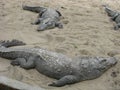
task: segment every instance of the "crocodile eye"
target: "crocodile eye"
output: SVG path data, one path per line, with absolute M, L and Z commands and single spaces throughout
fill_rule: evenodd
M 45 24 L 49 25 L 53 24 L 50 22 L 45 22 Z
M 50 22 L 46 23 L 49 25 L 52 25 L 52 23 Z
M 102 62 L 106 62 L 108 60 L 104 59 L 103 58 Z
M 45 22 L 45 24 L 48 24 L 48 22 Z
M 100 64 L 101 62 L 101 64 L 106 62 L 108 60 L 104 59 L 102 60 L 101 60 Z

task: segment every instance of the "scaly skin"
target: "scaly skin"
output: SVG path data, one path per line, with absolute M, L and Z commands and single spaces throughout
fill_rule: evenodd
M 23 9 L 26 10 L 34 12 L 39 13 L 38 19 L 33 23 L 31 23 L 36 25 L 39 24 L 39 26 L 37 30 L 38 31 L 42 31 L 48 29 L 52 29 L 56 27 L 61 28 L 63 28 L 63 26 L 61 22 L 60 21 L 61 13 L 58 11 L 51 8 L 38 7 L 24 6 L 23 5 Z
M 114 30 L 118 30 L 120 27 L 120 12 L 116 11 L 114 11 L 109 8 L 105 5 L 103 5 L 105 8 L 105 10 L 109 16 L 110 16 L 112 20 L 116 22 L 116 25 L 114 26 Z
M 78 57 L 73 59 L 69 58 L 68 57 L 64 55 L 59 53 L 53 52 L 39 48 L 6 48 L 10 46 L 9 45 L 14 45 L 8 43 L 12 43 L 12 41 L 10 42 L 11 41 L 7 42 L 8 46 L 7 44 L 6 47 L 2 46 L 6 44 L 1 43 L 0 52 L 0 57 L 7 58 L 7 59 L 11 59 L 14 60 L 10 63 L 13 65 L 20 65 L 20 66 L 25 69 L 29 69 L 34 68 L 39 72 L 43 74 L 52 78 L 58 79 L 58 80 L 48 85 L 51 86 L 56 86 L 58 87 L 63 86 L 67 84 L 71 84 L 86 80 L 94 79 L 102 75 L 104 72 L 117 63 L 117 60 L 113 57 L 92 57 L 88 56 L 84 57 Z

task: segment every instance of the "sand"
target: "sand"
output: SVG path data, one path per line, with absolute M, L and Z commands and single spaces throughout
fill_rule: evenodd
M 21 40 L 27 43 L 28 45 L 33 46 L 38 46 L 42 48 L 45 48 L 49 50 L 59 52 L 64 54 L 70 57 L 81 56 L 79 55 L 100 56 L 108 56 L 108 53 L 112 51 L 119 50 L 120 48 L 120 31 L 114 31 L 113 27 L 114 23 L 110 21 L 110 19 L 105 12 L 103 7 L 102 6 L 103 4 L 107 4 L 112 8 L 116 10 L 120 10 L 120 1 L 118 0 L 0 0 L 0 40 L 7 40 L 16 39 Z M 25 70 L 19 67 L 14 67 L 10 65 L 10 61 L 6 59 L 0 58 L 0 75 L 2 75 L 33 85 L 37 85 L 43 88 L 50 90 L 120 90 L 120 62 L 118 61 L 117 65 L 110 69 L 106 72 L 99 78 L 78 83 L 72 85 L 68 85 L 59 88 L 46 86 L 46 85 L 55 79 L 53 79 L 45 76 L 39 73 L 35 70 Z M 37 15 L 38 14 L 22 10 L 22 5 L 41 6 L 51 7 L 56 9 L 60 11 L 62 14 L 64 18 L 62 21 L 64 24 L 64 28 L 62 29 L 55 28 L 55 29 L 48 30 L 41 32 L 37 32 L 36 30 L 38 26 L 36 25 L 31 25 L 30 23 L 34 21 L 36 19 Z M 120 54 L 118 54 L 114 56 L 117 58 L 120 59 Z

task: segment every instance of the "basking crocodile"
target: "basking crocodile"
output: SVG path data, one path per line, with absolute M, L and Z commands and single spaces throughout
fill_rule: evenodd
M 60 21 L 60 17 L 62 16 L 60 12 L 51 8 L 38 7 L 24 6 L 23 5 L 23 9 L 26 10 L 34 12 L 39 13 L 38 19 L 33 23 L 31 23 L 36 25 L 39 24 L 39 26 L 37 30 L 38 31 L 42 31 L 48 29 L 52 29 L 56 27 L 61 28 L 63 28 L 63 26 L 61 22 Z
M 24 48 L 26 47 L 18 48 L 9 48 L 12 46 L 18 45 L 22 45 L 26 44 L 17 40 L 13 40 L 11 41 L 2 41 L 0 44 L 1 45 L 0 50 L 0 57 L 1 57 L 13 60 L 12 61 L 11 64 L 19 66 L 25 69 L 30 69 L 34 68 L 39 72 L 43 74 L 52 78 L 58 79 L 58 80 L 53 82 L 48 86 L 56 86 L 58 87 L 63 86 L 69 84 L 71 84 L 86 80 L 94 79 L 99 77 L 107 70 L 111 67 L 115 65 L 117 62 L 116 58 L 112 57 L 91 57 L 87 56 L 81 57 L 77 57 L 72 60 L 72 59 L 62 54 L 46 50 L 37 47 L 35 48 Z
M 105 8 L 106 13 L 107 11 L 108 16 L 110 16 L 112 21 L 115 21 L 116 23 L 115 27 L 114 25 L 114 30 L 118 30 L 120 27 L 120 12 L 116 11 L 114 11 L 109 8 L 105 5 L 103 5 Z

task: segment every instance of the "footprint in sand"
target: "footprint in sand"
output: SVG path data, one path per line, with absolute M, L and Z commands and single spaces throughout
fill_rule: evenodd
M 55 51 L 59 53 L 66 54 L 67 52 L 67 50 L 60 48 L 55 48 Z
M 65 37 L 55 37 L 56 41 L 59 42 L 64 42 L 66 40 Z
M 120 54 L 120 51 L 116 50 L 115 50 L 108 52 L 107 55 L 112 57 L 116 55 Z
M 46 34 L 45 37 L 46 38 L 48 43 L 53 41 L 54 39 L 52 35 L 50 34 Z
M 82 55 L 90 55 L 92 54 L 88 51 L 84 49 L 83 50 L 79 50 L 79 53 Z
M 51 34 L 47 34 L 46 33 L 45 38 L 48 43 L 51 42 L 56 42 L 61 43 L 65 41 L 67 39 L 65 37 L 55 36 Z

